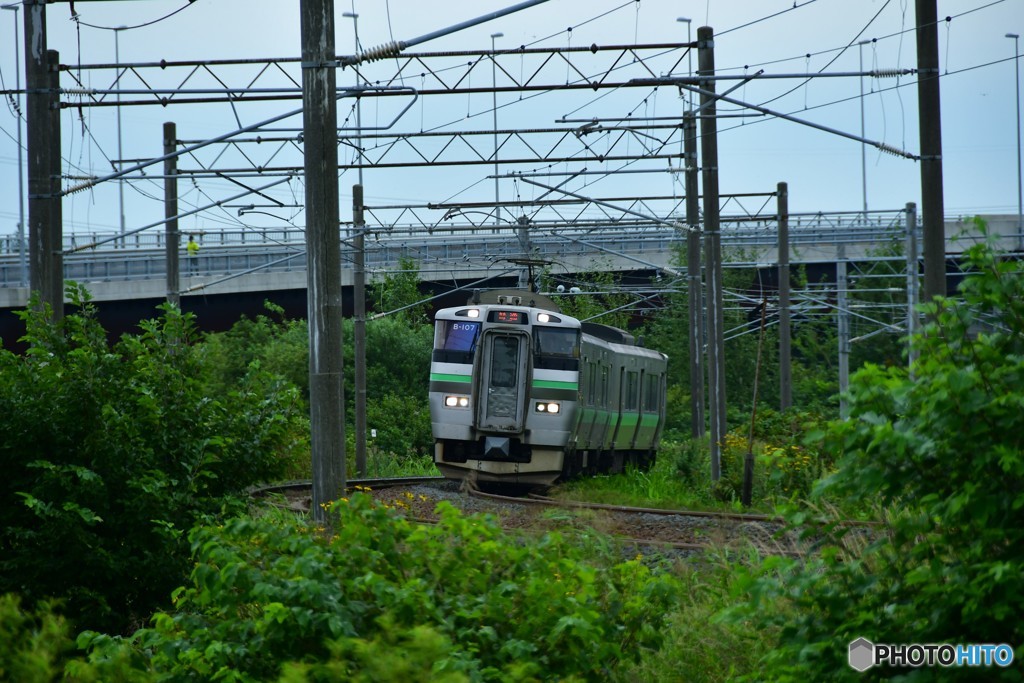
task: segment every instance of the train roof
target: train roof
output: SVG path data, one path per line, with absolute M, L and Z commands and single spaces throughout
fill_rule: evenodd
M 516 305 L 547 310 L 557 313 L 561 313 L 559 306 L 547 296 L 527 290 L 513 289 L 483 290 L 475 290 L 466 304 L 471 305 L 487 304 L 502 305 Z
M 635 340 L 633 336 L 623 330 L 613 327 L 597 323 L 587 322 L 581 322 L 581 329 L 584 334 L 588 334 L 602 340 L 617 344 L 628 346 L 635 346 Z

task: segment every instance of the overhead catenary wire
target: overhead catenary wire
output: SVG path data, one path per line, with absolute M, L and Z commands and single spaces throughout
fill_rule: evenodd
M 628 4 L 629 4 L 629 3 L 628 2 Z M 993 2 L 993 4 L 994 4 L 994 3 Z M 625 5 L 624 4 L 624 6 L 625 6 Z

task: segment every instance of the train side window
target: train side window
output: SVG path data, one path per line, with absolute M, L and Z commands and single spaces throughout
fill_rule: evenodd
M 645 380 L 645 385 L 644 412 L 657 412 L 659 408 L 659 400 L 660 376 L 647 374 Z
M 595 393 L 596 389 L 595 385 L 596 371 L 596 364 L 592 362 L 587 365 L 588 390 L 587 397 L 587 405 L 593 406 L 595 401 Z
M 625 409 L 631 411 L 637 409 L 638 390 L 637 383 L 637 372 L 633 371 L 627 372 L 626 401 Z
M 616 410 L 620 412 L 625 409 L 627 400 L 626 387 L 626 373 L 625 368 L 620 366 L 619 369 L 619 375 L 617 389 L 617 399 Z
M 608 407 L 608 392 L 609 367 L 603 365 L 601 368 L 601 384 L 600 399 L 602 407 Z

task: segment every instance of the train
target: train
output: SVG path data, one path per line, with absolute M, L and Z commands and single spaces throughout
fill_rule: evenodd
M 645 469 L 653 465 L 665 423 L 667 355 L 639 345 L 631 334 L 613 327 L 579 320 L 563 313 L 551 297 L 524 290 L 475 291 L 467 304 L 436 311 L 429 385 L 429 398 L 435 465 L 446 478 L 467 481 L 482 488 L 512 485 L 539 489 L 580 475 L 621 472 L 628 463 Z

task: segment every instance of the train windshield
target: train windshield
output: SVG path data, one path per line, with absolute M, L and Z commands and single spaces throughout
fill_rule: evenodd
M 571 328 L 534 327 L 534 341 L 536 354 L 547 357 L 570 358 L 579 358 L 579 331 Z
M 474 350 L 480 330 L 481 323 L 477 322 L 445 321 L 438 321 L 435 332 L 435 349 L 449 351 L 470 351 Z

